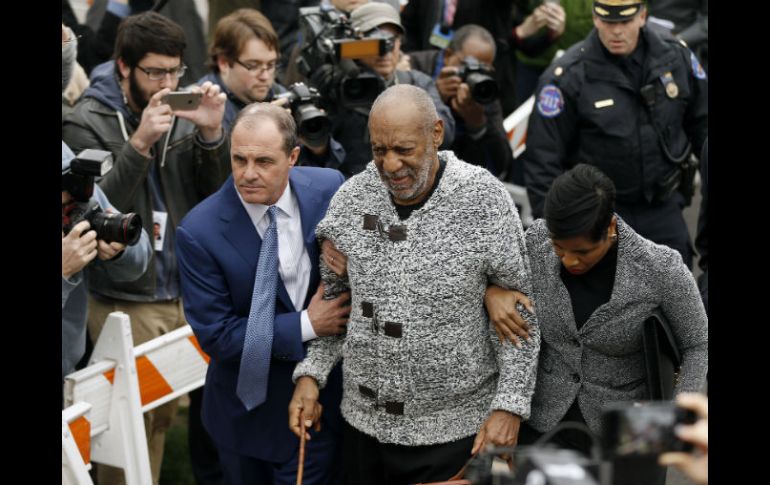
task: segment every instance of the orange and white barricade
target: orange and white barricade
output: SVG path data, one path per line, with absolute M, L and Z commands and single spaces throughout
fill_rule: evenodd
M 526 147 L 526 140 L 528 120 L 534 106 L 535 96 L 531 96 L 512 113 L 504 119 L 503 124 L 514 158 L 518 158 Z
M 129 316 L 121 312 L 114 312 L 109 315 L 94 349 L 89 366 L 65 377 L 65 404 L 71 408 L 84 403 L 90 406 L 88 422 L 90 426 L 90 458 L 95 462 L 123 468 L 125 472 L 127 485 L 143 485 L 152 482 L 143 418 L 142 414 L 203 385 L 209 358 L 200 348 L 188 325 L 133 348 Z M 65 472 L 64 456 L 65 441 L 63 436 L 63 476 Z M 88 456 L 83 455 L 83 462 L 90 468 Z M 91 483 L 90 480 L 72 482 L 78 484 Z
M 503 123 L 514 158 L 518 158 L 526 147 L 527 124 L 534 105 L 534 96 L 530 96 L 530 98 L 519 106 L 515 111 L 505 118 Z M 531 208 L 525 187 L 505 182 L 503 182 L 515 203 L 520 209 L 520 217 L 522 224 L 525 229 L 533 223 Z
M 78 402 L 62 411 L 62 485 L 88 484 L 92 485 L 92 481 L 88 473 L 91 467 L 90 460 L 90 426 L 89 413 L 92 405 L 82 402 Z

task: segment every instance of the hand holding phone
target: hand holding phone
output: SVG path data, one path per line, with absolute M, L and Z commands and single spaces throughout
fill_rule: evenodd
M 198 92 L 178 91 L 171 92 L 161 98 L 161 102 L 169 105 L 173 111 L 194 110 L 198 108 L 202 99 L 202 93 Z

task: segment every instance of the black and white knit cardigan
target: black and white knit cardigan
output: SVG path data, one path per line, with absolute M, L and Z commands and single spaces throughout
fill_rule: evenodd
M 318 338 L 311 343 L 307 357 L 297 365 L 293 377 L 313 376 L 323 388 L 329 371 L 342 357 L 344 388 L 341 408 L 344 418 L 357 429 L 383 442 L 412 446 L 444 443 L 474 435 L 492 410 L 501 409 L 528 418 L 534 387 L 540 336 L 535 318 L 519 307 L 532 327 L 532 341 L 519 350 L 508 342 L 501 346 L 487 316 L 482 298 L 489 282 L 530 294 L 531 279 L 521 223 L 516 208 L 503 185 L 485 169 L 459 161 L 451 151 L 438 152 L 447 165 L 433 196 L 402 223 L 373 163 L 342 186 L 332 200 L 325 218 L 317 226 L 318 239 L 329 238 L 348 258 L 348 281 L 352 294 L 352 308 L 346 336 Z M 400 224 L 406 227 L 406 240 L 392 241 L 385 232 Z M 377 216 L 383 231 L 364 229 L 364 215 Z M 387 413 L 385 402 L 403 402 L 403 415 Z M 385 333 L 385 325 L 400 327 L 401 337 Z M 333 277 L 324 266 L 323 275 L 326 282 L 334 284 Z

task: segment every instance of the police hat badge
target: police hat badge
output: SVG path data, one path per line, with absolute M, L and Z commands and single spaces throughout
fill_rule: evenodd
M 593 13 L 605 22 L 617 22 L 629 20 L 639 13 L 642 7 L 642 2 L 638 0 L 595 0 L 593 3 Z

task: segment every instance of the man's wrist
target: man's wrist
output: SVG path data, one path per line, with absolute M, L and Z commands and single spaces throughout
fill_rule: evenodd
M 318 337 L 315 331 L 311 321 L 308 314 L 308 310 L 303 310 L 300 315 L 301 329 L 302 339 L 303 343 Z
M 140 154 L 146 157 L 150 157 L 150 150 L 151 144 L 147 143 L 135 134 L 134 136 L 129 139 L 129 144 Z
M 205 143 L 213 145 L 218 143 L 222 138 L 224 133 L 221 124 L 216 127 L 199 127 L 199 131 L 201 138 L 201 140 Z

